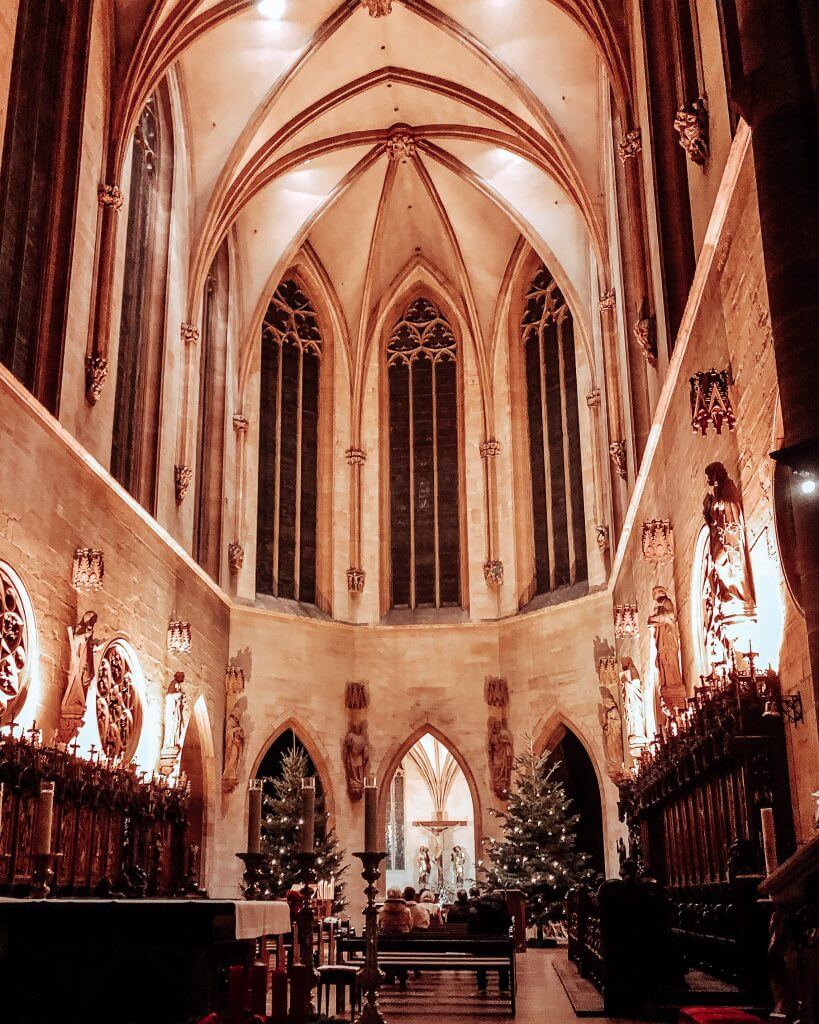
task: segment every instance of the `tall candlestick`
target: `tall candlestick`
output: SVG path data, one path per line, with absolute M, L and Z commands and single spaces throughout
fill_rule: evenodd
M 249 784 L 249 802 L 248 825 L 247 851 L 251 853 L 261 853 L 261 828 L 263 784 L 261 779 L 252 779 Z
M 312 853 L 314 848 L 315 812 L 315 778 L 307 777 L 302 780 L 301 801 L 301 817 L 302 821 L 301 836 L 301 853 Z
M 32 848 L 32 854 L 51 854 L 53 819 L 53 811 L 55 788 L 54 782 L 41 782 Z
M 778 861 L 773 813 L 773 809 L 768 807 L 763 807 L 761 810 L 761 817 L 763 849 L 766 875 L 770 875 L 778 866 Z
M 379 848 L 377 825 L 377 785 L 375 776 L 365 777 L 364 784 L 365 834 L 365 852 L 377 852 Z

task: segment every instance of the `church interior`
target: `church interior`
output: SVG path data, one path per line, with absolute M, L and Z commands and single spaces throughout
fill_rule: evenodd
M 577 1016 L 706 1024 L 818 1024 L 819 997 L 819 13 L 813 0 L 1 0 L 0 22 L 0 1020 L 130 1024 L 302 1024 L 307 1021 L 574 1021 Z

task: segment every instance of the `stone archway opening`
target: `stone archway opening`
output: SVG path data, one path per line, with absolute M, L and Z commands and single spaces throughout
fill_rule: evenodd
M 473 785 L 459 757 L 443 737 L 428 730 L 407 741 L 399 752 L 383 782 L 382 799 L 384 811 L 387 887 L 413 885 L 417 890 L 428 888 L 443 902 L 452 902 L 458 889 L 471 887 L 476 878 L 480 849 L 478 831 L 479 817 L 474 796 Z
M 577 830 L 577 848 L 590 856 L 592 865 L 601 875 L 605 873 L 605 849 L 602 800 L 598 778 L 591 758 L 584 745 L 575 733 L 563 723 L 558 723 L 548 736 L 539 744 L 540 751 L 549 751 L 548 763 L 555 769 L 554 779 L 563 785 L 566 795 L 572 800 L 572 811 L 579 815 Z
M 203 866 L 203 852 L 205 848 L 205 824 L 207 813 L 207 801 L 205 775 L 205 761 L 199 724 L 196 713 L 192 713 L 186 732 L 180 759 L 179 773 L 185 775 L 190 787 L 187 836 L 189 870 L 196 875 L 196 881 L 201 887 L 204 883 Z

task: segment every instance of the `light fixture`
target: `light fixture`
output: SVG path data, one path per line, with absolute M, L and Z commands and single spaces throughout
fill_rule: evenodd
M 273 20 L 281 18 L 284 12 L 286 4 L 286 0 L 259 0 L 258 5 L 258 11 L 261 16 Z
M 811 495 L 815 493 L 817 486 L 816 480 L 810 476 L 804 476 L 800 483 L 800 489 L 803 495 Z

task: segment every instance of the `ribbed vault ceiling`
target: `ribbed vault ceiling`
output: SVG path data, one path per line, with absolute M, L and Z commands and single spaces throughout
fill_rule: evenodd
M 190 159 L 192 252 L 189 300 L 192 312 L 211 258 L 227 232 L 233 231 L 239 257 L 243 345 L 249 347 L 271 289 L 305 243 L 322 265 L 337 297 L 353 352 L 365 342 L 378 304 L 413 263 L 423 262 L 450 284 L 479 343 L 490 345 L 498 295 L 511 256 L 521 234 L 545 258 L 571 297 L 581 320 L 589 318 L 595 265 L 605 273 L 603 125 L 609 85 L 625 104 L 616 33 L 621 19 L 599 0 L 395 0 L 389 15 L 373 18 L 358 0 L 286 0 L 281 18 L 265 19 L 250 0 L 170 0 L 149 6 L 144 0 L 118 0 L 117 44 L 131 94 L 122 118 L 132 118 L 164 70 L 176 67 Z

